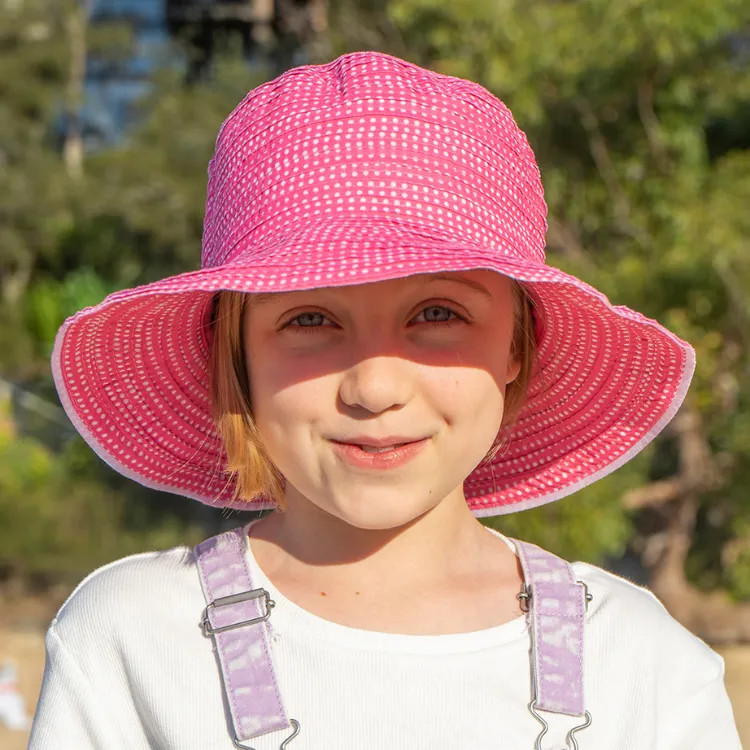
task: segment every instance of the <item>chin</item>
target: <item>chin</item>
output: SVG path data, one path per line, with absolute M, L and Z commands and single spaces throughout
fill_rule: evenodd
M 414 493 L 406 492 L 392 493 L 379 488 L 377 491 L 369 492 L 356 491 L 345 496 L 346 500 L 340 503 L 336 501 L 318 505 L 320 509 L 338 518 L 353 527 L 364 530 L 382 531 L 403 527 L 417 519 L 435 507 L 436 503 L 424 499 L 420 502 L 415 502 Z

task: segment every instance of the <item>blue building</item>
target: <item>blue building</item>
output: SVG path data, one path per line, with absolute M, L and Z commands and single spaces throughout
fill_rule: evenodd
M 251 58 L 255 47 L 255 41 L 268 35 L 273 22 L 274 0 L 91 0 L 90 19 L 92 26 L 110 22 L 125 22 L 131 27 L 134 43 L 133 54 L 126 60 L 113 65 L 89 56 L 85 86 L 86 104 L 83 114 L 83 136 L 86 149 L 96 149 L 115 143 L 134 121 L 134 103 L 148 92 L 149 80 L 156 67 L 167 62 L 181 66 L 188 77 L 196 73 L 186 59 L 175 53 L 174 37 L 186 37 L 202 54 L 203 61 L 210 60 L 217 34 L 233 33 L 241 39 L 245 53 Z
M 134 44 L 133 54 L 125 60 L 116 64 L 106 64 L 90 55 L 88 60 L 85 93 L 86 105 L 82 114 L 84 141 L 87 149 L 94 149 L 115 143 L 131 122 L 133 114 L 133 103 L 147 92 L 149 76 L 168 48 L 170 40 L 163 0 L 93 0 L 90 12 L 90 21 L 92 26 L 113 21 L 126 23 L 131 27 Z

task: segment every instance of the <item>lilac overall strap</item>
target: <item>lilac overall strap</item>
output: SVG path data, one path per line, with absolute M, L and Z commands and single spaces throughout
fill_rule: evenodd
M 529 710 L 545 726 L 536 746 L 541 748 L 541 737 L 547 732 L 547 724 L 537 711 L 545 711 L 574 716 L 585 716 L 587 722 L 569 732 L 568 740 L 573 748 L 578 748 L 573 733 L 591 724 L 591 715 L 585 710 L 583 687 L 584 619 L 589 597 L 585 584 L 576 580 L 571 564 L 532 544 L 514 540 L 522 567 L 525 581 L 521 597 L 526 600 L 532 635 L 533 694 Z
M 245 554 L 245 528 L 238 528 L 211 538 L 197 545 L 194 551 L 204 594 L 207 604 L 201 625 L 205 635 L 214 638 L 228 705 L 235 734 L 235 746 L 242 748 L 250 748 L 240 742 L 292 726 L 295 732 L 281 745 L 282 750 L 299 729 L 297 722 L 287 718 L 282 702 L 271 657 L 268 630 L 265 623 L 274 604 L 264 589 L 254 589 Z
M 195 547 L 195 556 L 207 605 L 201 625 L 206 635 L 214 638 L 235 735 L 234 744 L 239 748 L 253 749 L 241 742 L 291 726 L 294 731 L 279 747 L 283 750 L 299 731 L 299 722 L 287 718 L 282 704 L 271 656 L 266 622 L 274 605 L 265 589 L 254 589 L 245 555 L 245 528 L 238 528 L 204 541 Z M 529 710 L 544 725 L 535 745 L 536 750 L 541 750 L 541 741 L 547 731 L 547 724 L 537 710 L 580 716 L 586 715 L 587 722 L 569 731 L 568 740 L 573 750 L 579 748 L 573 734 L 591 724 L 591 718 L 583 704 L 583 624 L 588 595 L 584 584 L 577 582 L 570 564 L 533 545 L 514 540 L 523 569 L 525 582 L 521 596 L 526 602 L 532 629 L 533 695 Z

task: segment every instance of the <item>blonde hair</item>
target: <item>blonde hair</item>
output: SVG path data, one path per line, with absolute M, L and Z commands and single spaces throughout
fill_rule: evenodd
M 236 291 L 220 291 L 214 297 L 211 324 L 212 331 L 209 364 L 209 382 L 213 417 L 227 455 L 226 470 L 235 475 L 236 481 L 235 497 L 249 503 L 262 496 L 275 502 L 279 508 L 283 508 L 283 477 L 270 460 L 253 417 L 251 390 L 243 343 L 243 324 L 246 308 L 259 296 Z M 532 373 L 537 347 L 534 325 L 534 302 L 527 289 L 517 281 L 512 280 L 515 326 L 511 344 L 511 355 L 521 358 L 519 374 L 506 388 L 504 412 L 501 427 L 501 440 L 494 445 L 482 462 L 490 461 L 503 445 L 505 436 L 522 408 Z
M 252 402 L 243 344 L 243 323 L 245 310 L 254 295 L 230 291 L 220 291 L 214 297 L 211 326 L 212 330 L 209 364 L 209 384 L 213 418 L 227 454 L 226 470 L 234 474 L 236 478 L 235 497 L 249 502 L 263 495 L 283 507 L 283 478 L 268 456 L 252 414 Z

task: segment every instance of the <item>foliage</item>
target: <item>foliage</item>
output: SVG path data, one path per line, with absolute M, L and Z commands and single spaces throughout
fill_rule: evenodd
M 106 486 L 86 464 L 90 459 L 90 452 L 77 439 L 61 455 L 55 455 L 34 440 L 14 434 L 7 403 L 3 403 L 0 418 L 0 568 L 4 573 L 40 585 L 52 583 L 75 583 L 83 573 L 116 558 L 148 549 L 161 549 L 181 544 L 194 544 L 203 536 L 199 529 L 172 516 L 153 519 L 121 489 Z
M 634 531 L 630 518 L 613 499 L 638 486 L 648 465 L 649 455 L 647 451 L 615 472 L 576 494 L 574 499 L 560 501 L 528 511 L 487 519 L 486 524 L 509 536 L 531 541 L 569 560 L 581 560 L 601 563 L 605 557 L 618 558 L 623 557 Z
M 93 155 L 87 162 L 88 193 L 80 222 L 64 240 L 64 246 L 98 272 L 126 285 L 142 283 L 174 273 L 198 268 L 208 161 L 212 154 L 216 135 L 223 120 L 251 88 L 263 80 L 234 55 L 216 61 L 210 77 L 186 88 L 179 70 L 166 68 L 157 74 L 153 91 L 140 105 L 141 125 L 118 147 Z
M 44 256 L 54 244 L 59 231 L 71 222 L 66 189 L 66 180 L 60 157 L 50 144 L 50 130 L 65 82 L 65 54 L 64 37 L 51 31 L 57 19 L 49 3 L 44 0 L 32 0 L 28 3 L 5 4 L 0 11 L 0 270 L 0 350 L 10 366 L 25 370 L 29 353 L 33 346 L 18 328 L 18 306 L 32 276 L 36 259 Z M 17 349 L 19 357 L 12 358 Z

